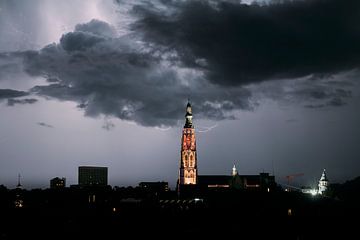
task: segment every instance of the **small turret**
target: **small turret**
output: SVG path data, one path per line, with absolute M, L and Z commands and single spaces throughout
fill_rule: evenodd
M 238 173 L 235 165 L 234 163 L 232 170 L 232 175 L 233 177 L 237 175 Z

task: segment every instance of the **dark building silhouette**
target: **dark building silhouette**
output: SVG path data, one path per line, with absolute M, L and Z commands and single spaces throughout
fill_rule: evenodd
M 21 183 L 21 176 L 22 175 L 18 174 L 18 182 L 16 186 L 16 189 L 22 189 L 23 187 Z
M 199 183 L 198 181 L 199 186 L 203 189 L 210 188 L 228 188 L 230 187 L 232 182 L 231 181 L 233 177 L 228 175 L 199 175 L 198 177 Z
M 249 190 L 264 190 L 269 191 L 276 187 L 275 178 L 274 176 L 270 176 L 269 173 L 261 173 L 258 175 L 240 175 L 236 174 L 235 176 L 225 175 L 198 175 L 198 184 L 201 190 L 206 190 L 204 189 L 226 188 L 240 189 Z
M 169 191 L 168 182 L 167 182 L 161 181 L 163 182 L 141 182 L 139 183 L 139 187 L 144 190 L 154 192 L 164 192 Z
M 53 189 L 61 189 L 66 187 L 66 178 L 62 178 L 56 177 L 50 180 L 50 188 Z
M 108 184 L 108 168 L 106 167 L 86 166 L 80 166 L 78 170 L 78 182 L 79 186 L 107 186 Z

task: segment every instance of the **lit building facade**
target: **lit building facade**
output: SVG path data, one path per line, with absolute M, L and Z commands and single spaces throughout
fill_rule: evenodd
M 196 141 L 195 138 L 195 129 L 192 122 L 192 108 L 190 103 L 188 102 L 186 109 L 186 113 L 185 117 L 186 119 L 182 134 L 181 147 L 181 154 L 179 174 L 179 185 L 193 185 L 197 184 L 197 174 L 198 176 L 197 167 Z
M 83 166 L 82 166 L 80 166 L 78 170 L 78 184 L 81 186 L 107 186 L 108 184 L 108 168 L 106 167 Z
M 66 186 L 66 180 L 67 179 L 63 178 L 56 177 L 50 180 L 50 188 L 53 189 L 58 189 L 65 188 Z

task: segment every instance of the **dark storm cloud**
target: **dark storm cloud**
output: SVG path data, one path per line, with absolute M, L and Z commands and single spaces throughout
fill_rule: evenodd
M 10 77 L 8 76 L 12 76 L 9 78 L 12 78 L 18 73 L 22 71 L 21 65 L 22 59 L 22 58 L 21 54 L 11 53 L 13 54 L 7 53 L 1 53 L 0 51 L 0 81 L 2 81 L 2 80 Z
M 344 106 L 353 93 L 342 79 L 333 79 L 337 72 L 357 67 L 360 54 L 358 43 L 360 35 L 355 23 L 359 16 L 353 12 L 360 8 L 356 1 L 341 2 L 334 0 L 324 1 L 314 0 L 312 1 L 298 1 L 267 5 L 244 5 L 233 2 L 199 1 L 158 1 L 161 6 L 144 1 L 135 2 L 132 12 L 138 18 L 133 21 L 132 32 L 126 35 L 118 36 L 113 27 L 106 23 L 98 20 L 76 25 L 74 31 L 64 34 L 57 43 L 51 44 L 38 51 L 28 51 L 16 54 L 22 56 L 24 70 L 30 75 L 44 77 L 49 84 L 33 87 L 31 93 L 60 100 L 67 100 L 76 102 L 79 109 L 84 111 L 86 116 L 95 117 L 101 115 L 132 121 L 145 126 L 169 126 L 177 124 L 183 117 L 184 107 L 187 97 L 191 99 L 196 117 L 215 120 L 234 119 L 236 110 L 250 110 L 257 106 L 257 99 L 252 95 L 259 87 L 260 83 L 277 82 L 268 80 L 286 78 L 287 82 L 300 76 L 313 76 L 306 83 L 270 93 L 278 99 L 286 97 L 307 107 Z M 331 79 L 334 84 L 322 84 L 324 79 Z M 7 70 L 10 65 L 2 64 Z M 343 11 L 348 12 L 345 19 Z
M 77 102 L 79 108 L 84 110 L 87 116 L 94 116 L 103 115 L 132 121 L 145 126 L 169 126 L 174 125 L 184 117 L 184 111 L 187 97 L 191 98 L 197 118 L 204 118 L 216 120 L 234 118 L 234 111 L 241 109 L 252 109 L 251 96 L 248 90 L 241 88 L 228 89 L 209 84 L 201 72 L 191 69 L 181 68 L 170 63 L 140 45 L 129 35 L 116 37 L 107 23 L 94 20 L 85 24 L 77 25 L 74 32 L 67 33 L 61 37 L 59 44 L 51 44 L 38 51 L 28 51 L 23 53 L 25 70 L 32 76 L 44 76 L 50 84 L 35 87 L 31 89 L 32 93 L 61 100 L 68 100 Z
M 4 55 L 0 54 L 0 79 L 4 78 L 6 73 L 19 71 L 18 66 L 18 64 L 12 62 L 7 59 Z
M 142 33 L 143 38 L 152 47 L 162 51 L 176 51 L 179 59 L 183 65 L 203 70 L 211 82 L 221 85 L 240 85 L 274 79 L 302 77 L 311 74 L 325 75 L 359 67 L 360 59 L 360 29 L 357 23 L 360 22 L 360 0 L 315 0 L 301 1 L 282 1 L 276 4 L 261 5 L 257 4 L 249 5 L 220 1 L 184 1 L 180 2 L 172 1 L 161 1 L 168 7 L 166 11 L 138 5 L 133 8 L 133 13 L 142 18 L 131 26 L 134 30 Z M 172 9 L 172 14 L 168 14 L 168 9 Z
M 116 36 L 116 32 L 114 27 L 105 22 L 94 19 L 89 22 L 90 23 L 81 24 L 77 24 L 75 27 L 75 31 L 78 32 L 84 32 L 91 33 L 98 36 L 109 37 L 114 37 Z
M 352 96 L 352 91 L 348 89 L 344 88 L 339 88 L 336 84 L 335 87 L 330 83 L 326 82 L 322 82 L 321 84 L 318 83 L 314 85 L 306 84 L 309 86 L 298 87 L 298 89 L 291 91 L 290 95 L 295 96 L 296 99 L 304 101 L 308 101 L 313 102 L 305 105 L 306 108 L 321 108 L 329 106 L 337 107 L 347 105 L 346 99 L 350 99 Z
M 298 90 L 293 91 L 293 93 L 301 96 L 307 99 L 316 99 L 320 100 L 332 98 L 347 98 L 351 97 L 352 93 L 351 90 L 342 89 L 340 88 L 332 89 L 327 86 L 323 86 L 317 85 L 319 86 L 312 86 L 304 89 Z
M 339 107 L 354 103 L 358 97 L 359 87 L 358 81 L 359 77 L 359 71 L 349 71 L 344 73 L 334 74 L 328 77 L 320 78 L 316 78 L 311 75 L 306 77 L 295 79 L 288 79 L 268 81 L 249 85 L 246 88 L 250 90 L 252 94 L 252 99 L 256 100 L 260 103 L 264 100 L 273 100 L 283 106 L 302 106 L 306 108 L 318 109 L 323 108 L 330 109 L 335 107 Z
M 29 95 L 30 94 L 24 91 L 21 91 L 9 89 L 0 89 L 0 101 L 1 99 L 12 98 L 21 97 Z
M 53 128 L 55 127 L 51 125 L 43 122 L 38 122 L 37 124 L 40 126 L 48 128 Z
M 105 40 L 104 38 L 94 35 L 90 33 L 78 32 L 75 32 L 71 33 L 66 33 L 68 34 L 62 36 L 60 40 L 60 43 L 64 50 L 68 51 L 85 50 L 95 45 L 100 42 Z
M 104 22 L 97 20 L 93 19 L 88 23 L 83 24 L 79 24 L 75 26 L 75 31 L 66 34 L 62 36 L 60 40 L 60 44 L 63 49 L 67 51 L 84 51 L 105 40 L 115 36 L 115 29 L 108 24 Z
M 27 104 L 33 104 L 37 102 L 39 100 L 31 98 L 30 98 L 28 99 L 8 99 L 7 104 L 9 106 L 13 106 L 17 104 L 22 104 L 20 105 Z
M 348 103 L 344 101 L 343 98 L 337 97 L 335 97 L 331 99 L 322 104 L 308 104 L 303 107 L 316 109 L 319 108 L 323 108 L 328 106 L 332 106 L 337 107 L 343 106 L 347 104 Z

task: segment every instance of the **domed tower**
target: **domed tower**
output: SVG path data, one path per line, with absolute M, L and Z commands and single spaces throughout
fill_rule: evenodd
M 324 194 L 327 189 L 328 189 L 329 183 L 328 179 L 326 175 L 326 170 L 324 169 L 318 184 L 318 190 L 319 194 Z
M 179 184 L 182 185 L 197 184 L 197 159 L 196 148 L 195 133 L 195 129 L 192 122 L 192 108 L 190 102 L 188 102 L 186 109 L 185 119 L 185 123 L 182 134 L 181 147 L 181 157 L 180 161 L 179 180 Z

